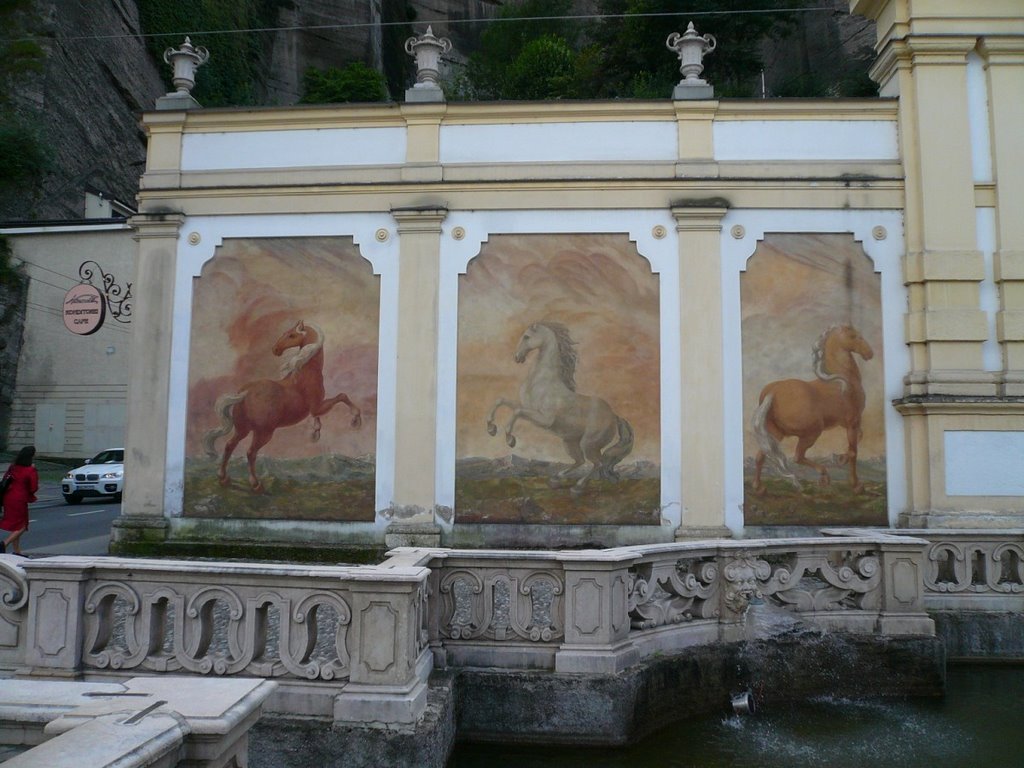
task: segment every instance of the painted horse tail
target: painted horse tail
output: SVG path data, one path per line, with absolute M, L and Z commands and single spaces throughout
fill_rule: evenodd
M 603 455 L 603 465 L 604 475 L 615 477 L 614 467 L 631 452 L 634 444 L 634 433 L 632 427 L 624 418 L 616 416 L 617 424 L 618 442 L 608 448 Z
M 752 424 L 759 448 L 781 475 L 788 480 L 799 489 L 801 486 L 778 442 L 766 429 L 767 418 L 774 401 L 774 394 L 769 392 L 757 407 L 753 416 Z
M 212 458 L 217 458 L 218 454 L 214 446 L 215 440 L 231 432 L 233 428 L 233 421 L 230 414 L 231 408 L 245 399 L 247 392 L 221 395 L 215 403 L 215 411 L 219 414 L 221 421 L 220 426 L 207 432 L 203 438 L 203 445 L 207 455 Z

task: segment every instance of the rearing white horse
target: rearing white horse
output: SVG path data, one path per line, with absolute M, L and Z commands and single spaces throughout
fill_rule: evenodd
M 517 420 L 523 418 L 558 435 L 575 464 L 548 479 L 553 488 L 566 476 L 588 461 L 593 467 L 575 483 L 570 492 L 576 497 L 595 473 L 601 478 L 617 480 L 614 467 L 632 451 L 634 437 L 633 430 L 626 420 L 616 415 L 605 400 L 577 393 L 574 377 L 577 361 L 577 354 L 568 330 L 563 324 L 545 321 L 531 324 L 521 337 L 514 354 L 516 363 L 524 363 L 532 351 L 536 349 L 535 364 L 520 388 L 520 403 L 503 398 L 496 401 L 487 419 L 487 430 L 490 435 L 496 435 L 495 414 L 502 405 L 511 409 L 512 415 L 505 428 L 505 440 L 509 447 L 517 445 L 513 430 Z

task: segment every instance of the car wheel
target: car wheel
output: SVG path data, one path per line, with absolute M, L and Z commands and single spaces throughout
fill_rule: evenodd
M 65 500 L 67 504 L 74 505 L 79 504 L 82 500 L 81 494 L 75 493 L 70 494 L 63 494 Z
M 115 503 L 121 503 L 122 501 L 123 494 L 121 493 L 116 493 L 113 498 L 114 498 Z

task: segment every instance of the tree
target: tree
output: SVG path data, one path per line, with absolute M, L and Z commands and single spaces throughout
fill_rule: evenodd
M 490 23 L 480 37 L 480 48 L 470 56 L 465 75 L 454 84 L 455 98 L 474 99 L 540 99 L 570 96 L 575 89 L 578 48 L 581 27 L 566 19 L 546 18 L 572 15 L 572 0 L 525 0 L 519 3 L 504 6 L 495 22 Z
M 790 37 L 807 19 L 797 10 L 810 6 L 810 0 L 705 0 L 683 3 L 678 0 L 598 0 L 597 9 L 603 18 L 589 23 L 554 17 L 571 16 L 576 5 L 570 0 L 526 0 L 503 7 L 498 22 L 491 23 L 481 37 L 479 50 L 472 54 L 464 75 L 450 89 L 454 98 L 534 99 L 543 98 L 667 98 L 681 78 L 678 59 L 664 45 L 671 32 L 682 32 L 692 20 L 700 33 L 713 33 L 720 49 L 705 60 L 705 77 L 714 85 L 716 95 L 748 97 L 759 93 L 760 74 L 765 68 L 765 40 Z M 832 96 L 873 94 L 873 88 L 866 75 L 867 59 L 859 54 L 849 55 L 837 44 L 811 77 L 806 69 L 797 76 L 785 72 L 780 95 Z M 699 12 L 680 10 L 681 5 L 693 5 Z
M 716 96 L 751 96 L 754 91 L 754 82 L 764 65 L 761 56 L 762 42 L 767 37 L 783 36 L 794 28 L 796 14 L 779 9 L 807 6 L 809 0 L 703 0 L 695 4 L 703 13 L 680 12 L 678 0 L 600 0 L 599 9 L 605 15 L 594 31 L 595 40 L 602 52 L 607 72 L 601 83 L 594 83 L 598 97 L 645 97 L 651 90 L 666 97 L 681 78 L 678 61 L 664 45 L 671 32 L 683 32 L 691 20 L 701 34 L 712 32 L 721 48 L 705 60 L 705 79 L 714 84 Z M 767 13 L 748 13 L 752 10 L 773 12 Z M 643 16 L 639 14 L 668 14 Z
M 189 31 L 193 45 L 210 47 L 213 53 L 198 79 L 192 95 L 205 106 L 233 106 L 258 104 L 263 96 L 265 65 L 273 44 L 273 31 L 260 31 L 243 34 L 212 34 L 204 33 L 228 30 L 267 30 L 276 26 L 279 9 L 288 4 L 290 0 L 233 0 L 229 2 L 213 2 L 209 0 L 138 0 L 141 27 L 148 35 L 147 46 L 155 61 L 160 61 L 167 47 L 179 47 L 183 40 L 182 34 Z M 170 88 L 170 69 L 164 68 L 164 75 Z
M 384 101 L 388 98 L 387 84 L 382 74 L 360 62 L 353 62 L 342 68 L 332 67 L 322 71 L 312 67 L 306 70 L 303 80 L 304 91 L 299 103 L 310 104 L 321 104 L 355 102 L 375 102 Z

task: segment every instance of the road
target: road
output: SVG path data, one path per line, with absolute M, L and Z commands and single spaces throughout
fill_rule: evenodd
M 29 512 L 30 529 L 22 538 L 22 551 L 31 556 L 64 555 L 106 555 L 111 524 L 120 514 L 121 503 L 114 503 L 112 496 L 83 500 L 79 505 L 67 505 L 63 499 L 58 482 L 42 482 L 37 496 L 37 502 L 31 504 Z

